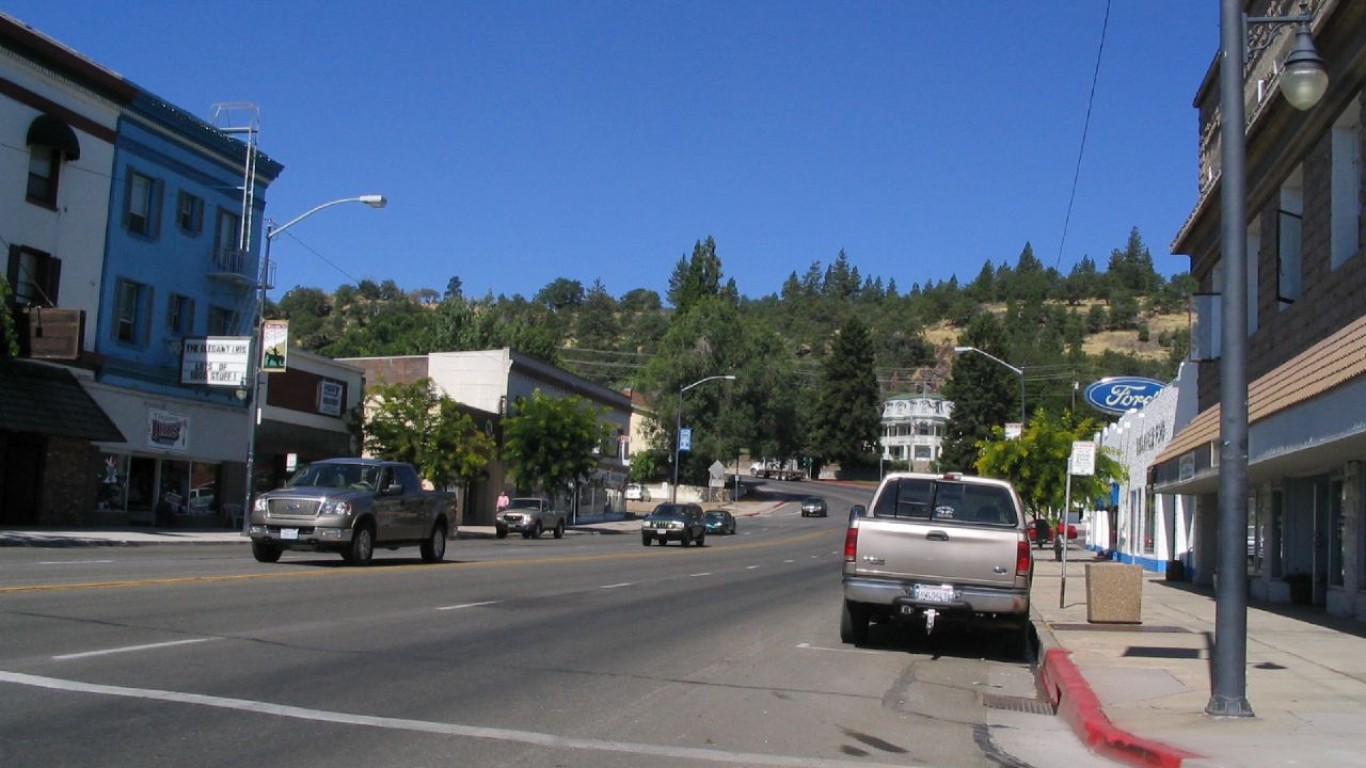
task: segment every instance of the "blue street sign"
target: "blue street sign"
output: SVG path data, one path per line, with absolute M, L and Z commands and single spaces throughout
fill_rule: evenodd
M 679 442 L 678 451 L 691 451 L 691 428 L 682 428 L 679 432 Z

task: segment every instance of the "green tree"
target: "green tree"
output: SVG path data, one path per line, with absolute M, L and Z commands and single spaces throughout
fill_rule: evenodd
M 947 470 L 972 472 L 979 457 L 979 443 L 989 438 L 993 429 L 1018 418 L 1018 378 L 1010 370 L 980 354 L 968 352 L 956 357 L 941 394 L 954 403 L 953 414 L 947 426 L 941 457 L 942 467 Z M 992 315 L 984 313 L 974 319 L 960 339 L 962 345 L 974 347 L 999 358 L 1004 358 L 1004 331 Z
M 1074 442 L 1092 439 L 1100 426 L 1096 420 L 1064 411 L 1056 416 L 1045 407 L 1034 410 L 1027 426 L 1018 439 L 1005 439 L 1003 429 L 995 427 L 990 439 L 982 441 L 976 469 L 982 475 L 1009 480 L 1033 515 L 1053 519 L 1066 503 L 1069 462 Z M 1124 470 L 1116 460 L 1102 452 L 1097 452 L 1095 475 L 1071 477 L 1071 498 L 1075 505 L 1085 505 L 1091 500 L 1108 493 L 1111 480 L 1120 478 Z
M 450 397 L 438 393 L 430 379 L 424 378 L 410 384 L 374 385 L 366 397 L 372 406 L 364 427 L 364 444 L 371 454 L 388 460 L 409 462 L 414 465 L 421 476 L 438 487 L 446 487 L 458 481 L 470 482 L 483 474 L 494 451 L 494 441 L 487 432 L 478 428 L 471 416 Z
M 11 308 L 13 304 L 13 293 L 9 282 L 5 275 L 0 274 L 0 357 L 6 357 L 17 358 L 21 352 L 15 320 Z
M 840 329 L 834 340 L 831 353 L 823 365 L 819 402 L 818 441 L 821 455 L 826 459 L 844 464 L 857 463 L 867 458 L 878 441 L 881 425 L 881 397 L 874 367 L 874 351 L 867 329 L 855 316 Z
M 705 298 L 719 296 L 721 292 L 722 268 L 720 259 L 716 252 L 716 243 L 712 237 L 708 236 L 705 241 L 698 241 L 695 245 L 691 259 L 680 258 L 670 279 L 667 298 L 679 313 L 685 313 L 693 306 Z
M 507 461 L 512 475 L 521 487 L 539 489 L 552 495 L 562 493 L 574 482 L 586 479 L 597 466 L 597 458 L 611 437 L 611 426 L 604 420 L 605 410 L 578 396 L 549 397 L 537 389 L 530 398 L 518 397 L 513 405 L 512 412 L 503 422 L 504 434 L 503 458 Z

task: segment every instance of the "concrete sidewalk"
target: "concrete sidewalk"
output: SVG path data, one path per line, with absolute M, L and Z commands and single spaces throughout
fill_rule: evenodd
M 1320 611 L 1278 604 L 1254 604 L 1248 610 L 1247 697 L 1255 718 L 1217 718 L 1204 714 L 1211 695 L 1211 646 L 1214 634 L 1215 602 L 1212 590 L 1178 582 L 1168 582 L 1159 574 L 1141 571 L 1141 624 L 1088 623 L 1086 565 L 1113 566 L 1078 550 L 1069 551 L 1064 601 L 1062 564 L 1050 557 L 1037 559 L 1032 604 L 1041 645 L 1038 675 L 1042 688 L 1056 701 L 1058 713 L 1093 750 L 1127 764 L 1170 766 L 1366 766 L 1366 641 L 1360 624 L 1323 615 Z

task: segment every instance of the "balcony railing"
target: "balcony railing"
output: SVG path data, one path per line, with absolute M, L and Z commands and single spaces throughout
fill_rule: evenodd
M 256 287 L 258 281 L 255 272 L 255 261 L 250 252 L 235 248 L 214 248 L 208 277 L 240 287 Z

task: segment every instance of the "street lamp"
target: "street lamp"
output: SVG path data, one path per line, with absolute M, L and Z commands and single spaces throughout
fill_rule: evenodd
M 344 203 L 359 202 L 374 208 L 384 208 L 388 201 L 383 195 L 370 194 L 333 200 L 319 205 L 277 227 L 268 221 L 266 230 L 264 253 L 256 284 L 256 295 L 252 315 L 252 341 L 258 345 L 262 343 L 260 333 L 265 296 L 269 274 L 271 242 L 287 229 L 323 209 Z M 249 534 L 254 481 L 255 441 L 257 424 L 262 418 L 262 408 L 259 401 L 261 380 L 258 360 L 262 351 L 259 347 L 249 351 L 247 377 L 251 384 L 251 393 L 245 473 L 243 532 Z M 244 396 L 246 392 L 240 392 L 238 396 Z
M 984 356 L 1012 371 L 1020 378 L 1020 421 L 1022 430 L 1025 420 L 1025 391 L 1024 370 L 1008 363 L 978 348 L 970 346 L 954 346 L 954 354 L 961 354 L 974 352 Z
M 1223 575 L 1216 582 L 1216 639 L 1213 651 L 1211 696 L 1205 711 L 1211 716 L 1254 717 L 1246 695 L 1247 603 L 1245 531 L 1246 527 L 1248 416 L 1246 271 L 1246 121 L 1244 101 L 1247 27 L 1255 24 L 1298 25 L 1294 46 L 1279 77 L 1281 90 L 1292 107 L 1303 110 L 1314 106 L 1324 94 L 1329 81 L 1322 61 L 1315 49 L 1310 28 L 1312 14 L 1282 17 L 1246 17 L 1242 0 L 1220 0 L 1221 57 L 1220 62 L 1220 93 L 1222 159 L 1221 188 L 1221 255 L 1225 296 L 1222 308 L 1222 356 L 1220 362 L 1220 397 L 1221 409 L 1217 572 Z
M 683 394 L 688 390 L 707 382 L 718 380 L 734 381 L 736 378 L 733 374 L 709 376 L 680 388 L 679 392 L 676 418 L 675 447 L 673 459 L 673 481 L 671 487 L 671 502 L 677 502 L 677 491 L 679 480 L 679 468 L 681 441 L 681 417 L 683 405 Z

